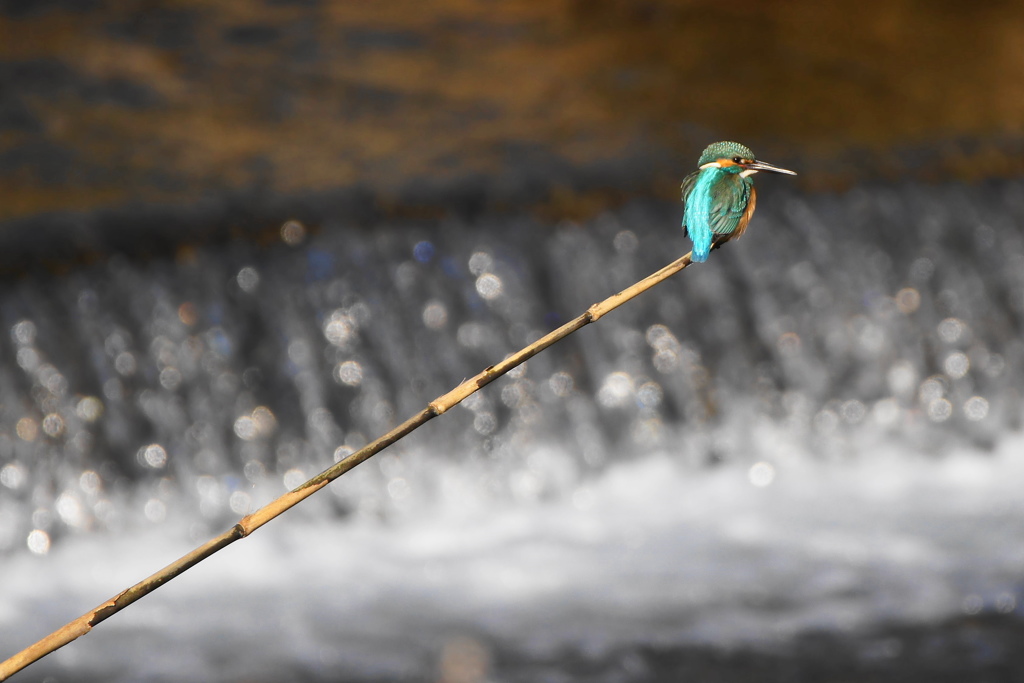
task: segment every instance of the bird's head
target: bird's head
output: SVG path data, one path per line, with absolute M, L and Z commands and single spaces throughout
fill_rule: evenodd
M 748 147 L 735 142 L 724 141 L 711 144 L 703 152 L 698 163 L 700 169 L 713 167 L 720 168 L 731 173 L 739 173 L 743 178 L 759 171 L 796 175 L 795 172 L 785 169 L 757 160 L 753 152 Z

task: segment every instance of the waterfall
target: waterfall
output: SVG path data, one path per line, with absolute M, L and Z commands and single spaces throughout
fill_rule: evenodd
M 768 181 L 748 234 L 502 378 L 248 539 L 38 665 L 106 675 L 102 657 L 131 633 L 133 676 L 211 677 L 208 662 L 236 651 L 249 653 L 223 671 L 225 681 L 264 661 L 292 661 L 315 677 L 340 667 L 354 677 L 413 677 L 460 633 L 540 660 L 565 647 L 596 658 L 640 645 L 779 643 L 811 631 L 933 620 L 967 610 L 1018 613 L 1021 554 L 1004 543 L 1024 526 L 1018 486 L 1022 468 L 1020 387 L 1024 384 L 1024 184 L 862 186 L 841 194 L 804 194 Z M 274 245 L 237 242 L 178 250 L 177 256 L 132 261 L 119 256 L 59 273 L 12 279 L 0 296 L 0 549 L 6 565 L 0 643 L 10 653 L 127 586 L 382 433 L 458 383 L 689 249 L 678 227 L 681 205 L 639 200 L 581 223 L 549 224 L 528 215 L 392 222 L 365 229 L 346 224 L 344 215 L 317 227 L 287 222 Z

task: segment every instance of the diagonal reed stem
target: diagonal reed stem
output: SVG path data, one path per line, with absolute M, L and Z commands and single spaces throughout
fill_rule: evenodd
M 142 581 L 127 589 L 15 655 L 0 664 L 0 682 L 32 663 L 90 631 L 94 626 L 235 541 L 243 538 L 347 472 L 435 417 L 444 413 L 486 385 L 550 346 L 675 274 L 692 263 L 689 253 L 615 295 L 593 305 L 584 313 L 496 364 L 484 370 L 433 401 L 420 412 L 361 449 L 353 453 L 296 488 L 242 519 L 229 530 L 214 538 Z

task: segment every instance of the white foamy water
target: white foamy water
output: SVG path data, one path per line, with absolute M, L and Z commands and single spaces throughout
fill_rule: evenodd
M 1024 474 L 1024 439 L 1013 434 L 989 454 L 959 452 L 938 458 L 881 448 L 842 462 L 824 463 L 803 458 L 703 469 L 681 466 L 664 454 L 621 463 L 556 500 L 476 506 L 445 499 L 386 523 L 367 520 L 323 522 L 287 515 L 211 558 L 37 665 L 39 672 L 118 680 L 234 680 L 278 670 L 372 677 L 430 678 L 447 643 L 465 637 L 534 658 L 569 649 L 589 656 L 637 644 L 783 647 L 794 636 L 817 630 L 856 632 L 891 623 L 925 624 L 952 615 L 984 611 L 1020 613 L 1020 586 L 1024 571 L 1024 500 L 1018 488 Z M 0 644 L 9 654 L 144 577 L 192 547 L 182 526 L 166 524 L 129 534 L 85 536 L 62 544 L 46 556 L 16 555 L 5 561 L 0 602 Z

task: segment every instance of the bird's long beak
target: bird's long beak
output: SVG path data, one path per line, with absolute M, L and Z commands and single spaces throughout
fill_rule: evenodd
M 763 171 L 782 174 L 793 175 L 797 175 L 796 172 L 779 167 L 773 165 L 765 162 L 755 160 L 755 161 L 743 165 L 745 169 L 759 171 Z

